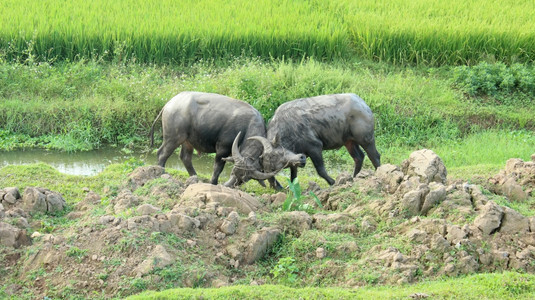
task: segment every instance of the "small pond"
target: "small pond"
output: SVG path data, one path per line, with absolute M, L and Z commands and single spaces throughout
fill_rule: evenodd
M 51 165 L 59 171 L 63 173 L 74 175 L 95 175 L 100 172 L 107 166 L 114 163 L 121 163 L 129 159 L 134 158 L 140 159 L 148 165 L 153 165 L 157 164 L 157 158 L 156 154 L 142 153 L 136 153 L 126 154 L 115 148 L 108 148 L 98 150 L 83 152 L 69 153 L 57 151 L 50 151 L 37 149 L 18 151 L 0 152 L 0 168 L 9 165 L 16 165 L 29 164 L 41 162 Z M 193 165 L 198 173 L 211 175 L 213 171 L 213 156 L 205 154 L 199 156 L 195 155 L 193 159 Z M 185 168 L 179 158 L 178 154 L 174 154 L 167 160 L 166 167 L 185 171 Z M 230 176 L 230 168 L 225 167 L 222 175 Z

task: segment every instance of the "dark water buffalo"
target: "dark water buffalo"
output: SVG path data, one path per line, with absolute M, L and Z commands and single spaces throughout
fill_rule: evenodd
M 154 126 L 157 120 L 162 117 L 163 142 L 157 153 L 159 166 L 164 167 L 167 160 L 173 153 L 175 149 L 182 145 L 180 157 L 190 176 L 197 175 L 192 163 L 193 150 L 206 153 L 216 153 L 213 173 L 211 183 L 216 184 L 225 164 L 225 158 L 232 154 L 232 143 L 236 140 L 236 148 L 241 147 L 240 155 L 248 163 L 240 165 L 247 166 L 238 179 L 233 174 L 227 185 L 235 186 L 242 183 L 243 179 L 256 179 L 260 181 L 269 178 L 273 178 L 274 170 L 278 170 L 276 165 L 271 166 L 272 173 L 267 174 L 263 173 L 260 158 L 265 155 L 270 156 L 269 151 L 276 147 L 264 147 L 257 137 L 265 139 L 266 133 L 265 123 L 260 113 L 250 105 L 244 102 L 221 95 L 208 93 L 194 92 L 182 92 L 171 99 L 164 107 L 153 123 L 150 133 L 152 146 Z M 294 155 L 285 158 L 290 160 L 300 159 L 301 164 L 305 159 L 303 155 L 298 158 Z M 293 165 L 291 161 L 281 161 L 280 164 Z
M 326 172 L 322 155 L 322 150 L 337 149 L 344 145 L 355 162 L 354 177 L 360 172 L 365 156 L 360 147 L 366 151 L 375 168 L 380 167 L 380 155 L 376 149 L 374 134 L 374 117 L 372 111 L 362 99 L 354 94 L 334 94 L 294 100 L 281 105 L 275 112 L 273 117 L 268 126 L 267 139 L 295 153 L 302 153 L 311 158 L 318 174 L 331 185 L 335 182 Z M 290 166 L 292 182 L 297 176 L 297 166 Z M 264 171 L 271 172 L 269 166 L 265 165 Z

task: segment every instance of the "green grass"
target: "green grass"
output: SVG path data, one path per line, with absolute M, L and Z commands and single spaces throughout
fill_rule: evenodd
M 353 1 L 347 0 L 325 1 L 286 0 L 232 1 L 215 0 L 201 1 L 156 1 L 126 0 L 110 2 L 104 0 L 63 2 L 58 0 L 30 1 L 5 0 L 0 4 L 0 49 L 8 60 L 34 58 L 45 59 L 76 60 L 82 57 L 100 58 L 121 62 L 128 58 L 147 63 L 189 64 L 193 61 L 241 56 L 245 54 L 252 57 L 298 59 L 306 57 L 328 60 L 358 56 L 363 58 L 402 64 L 472 64 L 486 58 L 507 62 L 533 62 L 535 51 L 535 6 L 532 1 L 514 1 L 480 0 L 468 2 L 459 0 L 446 2 L 421 0 L 413 1 Z
M 478 274 L 459 278 L 425 282 L 413 285 L 399 286 L 368 287 L 351 289 L 331 288 L 291 288 L 279 285 L 249 286 L 235 286 L 206 289 L 193 289 L 189 288 L 173 289 L 160 292 L 148 291 L 138 295 L 130 297 L 126 299 L 194 299 L 202 297 L 204 299 L 327 299 L 410 299 L 413 294 L 420 293 L 425 294 L 434 299 L 531 299 L 535 290 L 535 275 L 509 272 L 491 274 Z
M 265 62 L 255 59 L 240 58 L 223 64 L 213 63 L 199 63 L 189 67 L 149 66 L 130 63 L 125 65 L 109 63 L 96 60 L 79 61 L 75 63 L 37 64 L 0 63 L 0 149 L 7 150 L 36 147 L 69 151 L 81 151 L 95 149 L 108 144 L 126 147 L 146 147 L 148 142 L 147 134 L 155 117 L 166 102 L 181 91 L 192 90 L 218 93 L 246 101 L 258 109 L 267 121 L 279 105 L 293 99 L 323 94 L 353 92 L 362 97 L 375 112 L 377 141 L 381 149 L 398 149 L 402 147 L 427 147 L 463 137 L 487 128 L 500 128 L 505 130 L 530 129 L 535 128 L 535 111 L 532 105 L 506 105 L 489 101 L 477 101 L 481 96 L 467 97 L 453 85 L 449 67 L 437 69 L 422 67 L 399 68 L 384 64 L 368 62 L 338 63 L 323 63 L 316 60 L 305 60 L 299 63 L 280 61 Z M 513 93 L 499 96 L 513 99 L 518 95 Z M 158 139 L 161 132 L 157 123 L 156 134 Z M 494 99 L 492 95 L 485 95 L 486 99 Z

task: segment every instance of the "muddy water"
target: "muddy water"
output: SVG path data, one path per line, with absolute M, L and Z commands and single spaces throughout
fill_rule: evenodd
M 124 154 L 119 149 L 110 148 L 86 152 L 69 153 L 53 151 L 35 150 L 0 152 L 0 168 L 9 165 L 18 165 L 42 162 L 50 165 L 63 173 L 74 175 L 94 175 L 100 172 L 107 166 L 114 163 L 121 163 L 132 158 L 136 158 L 144 161 L 146 165 L 153 165 L 157 164 L 156 154 L 148 154 L 140 153 Z M 209 155 L 203 155 L 199 156 L 195 155 L 193 159 L 193 164 L 197 173 L 211 175 L 213 171 L 213 166 L 214 158 Z M 186 171 L 177 154 L 173 154 L 167 162 L 166 167 Z M 231 168 L 228 164 L 224 170 L 222 175 L 228 177 Z

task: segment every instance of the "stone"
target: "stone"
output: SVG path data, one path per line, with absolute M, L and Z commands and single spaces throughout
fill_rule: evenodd
M 457 225 L 448 225 L 447 228 L 447 232 L 446 238 L 450 243 L 454 245 L 458 243 L 462 240 L 467 236 L 467 234 L 462 228 Z
M 364 216 L 361 222 L 361 227 L 364 232 L 371 232 L 375 231 L 378 225 L 374 218 L 370 216 Z
M 521 185 L 517 183 L 514 177 L 511 176 L 506 179 L 501 188 L 504 195 L 509 198 L 510 201 L 525 201 L 528 199 L 528 195 L 523 189 Z
M 200 221 L 196 219 L 183 214 L 177 213 L 171 213 L 167 215 L 168 219 L 172 228 L 176 230 L 177 229 L 184 231 L 194 230 L 200 226 Z
M 316 256 L 318 259 L 322 259 L 326 257 L 326 250 L 324 248 L 320 247 L 316 249 Z
M 384 190 L 391 194 L 395 192 L 403 179 L 404 175 L 401 171 L 398 166 L 390 164 L 383 164 L 376 169 L 375 176 L 377 177 L 382 181 Z
M 445 200 L 446 196 L 446 190 L 445 186 L 441 183 L 432 182 L 428 185 L 429 191 L 425 196 L 420 212 L 421 215 L 425 215 L 435 206 Z
M 164 168 L 160 166 L 154 165 L 149 166 L 145 166 L 136 168 L 129 176 L 130 182 L 137 186 L 142 186 L 147 183 L 147 182 L 159 177 L 164 174 Z
M 228 216 L 224 221 L 220 227 L 220 230 L 227 235 L 231 235 L 235 233 L 237 229 L 239 221 L 239 216 L 237 212 L 233 211 Z
M 502 207 L 498 205 L 493 201 L 489 201 L 486 205 L 483 206 L 479 214 L 474 221 L 474 225 L 478 227 L 484 234 L 488 235 L 492 233 L 500 227 L 504 211 Z
M 530 226 L 529 219 L 525 217 L 516 211 L 508 207 L 504 207 L 504 212 L 499 231 L 503 234 L 509 234 L 524 233 L 530 230 Z
M 188 186 L 182 195 L 180 205 L 185 206 L 201 207 L 213 202 L 219 203 L 224 206 L 236 208 L 239 213 L 248 214 L 252 211 L 258 211 L 262 206 L 259 201 L 249 194 L 239 190 L 233 189 L 219 185 L 215 185 L 203 183 L 198 183 Z
M 427 149 L 423 149 L 411 153 L 408 160 L 403 162 L 402 166 L 402 170 L 405 174 L 410 176 L 415 175 L 419 177 L 421 181 L 425 183 L 436 182 L 446 184 L 447 172 L 446 168 L 443 162 L 438 155 L 431 150 Z
M 312 225 L 312 217 L 307 213 L 303 211 L 294 211 L 290 212 L 284 212 L 277 223 L 283 227 L 285 231 L 293 232 L 295 234 L 300 235 L 303 231 L 310 230 Z
M 157 268 L 163 268 L 173 263 L 174 259 L 166 250 L 162 245 L 156 245 L 154 249 L 151 252 L 148 258 L 145 260 L 134 269 L 133 272 L 138 278 L 149 273 Z
M 260 230 L 252 235 L 248 242 L 246 244 L 245 256 L 244 258 L 246 263 L 251 264 L 264 256 L 275 243 L 281 233 L 281 229 L 274 227 L 268 227 Z
M 20 246 L 27 245 L 31 244 L 31 240 L 28 236 L 26 230 L 18 228 L 9 224 L 4 222 L 0 222 L 0 245 L 13 248 L 19 248 Z
M 139 203 L 139 198 L 132 194 L 131 190 L 123 189 L 117 196 L 113 201 L 114 205 L 114 210 L 116 213 L 125 211 L 126 210 L 133 207 L 137 206 Z
M 3 189 L 4 194 L 3 199 L 3 201 L 8 203 L 10 204 L 14 204 L 21 198 L 20 196 L 19 189 L 15 187 L 8 187 Z M 0 198 L 1 201 L 2 199 L 3 198 Z
M 277 207 L 282 206 L 285 201 L 287 197 L 287 195 L 286 194 L 282 192 L 278 192 L 278 193 L 271 195 L 271 202 L 274 207 Z
M 37 188 L 32 187 L 28 187 L 24 190 L 23 199 L 23 208 L 27 211 L 31 213 L 39 212 L 42 213 L 46 213 L 47 211 L 46 195 L 40 192 Z
M 337 177 L 334 185 L 343 185 L 347 183 L 351 183 L 353 182 L 353 178 L 350 174 L 346 172 L 341 172 Z
M 150 215 L 155 214 L 155 213 L 160 211 L 161 209 L 157 207 L 150 204 L 142 204 L 137 208 L 137 212 L 142 215 Z

